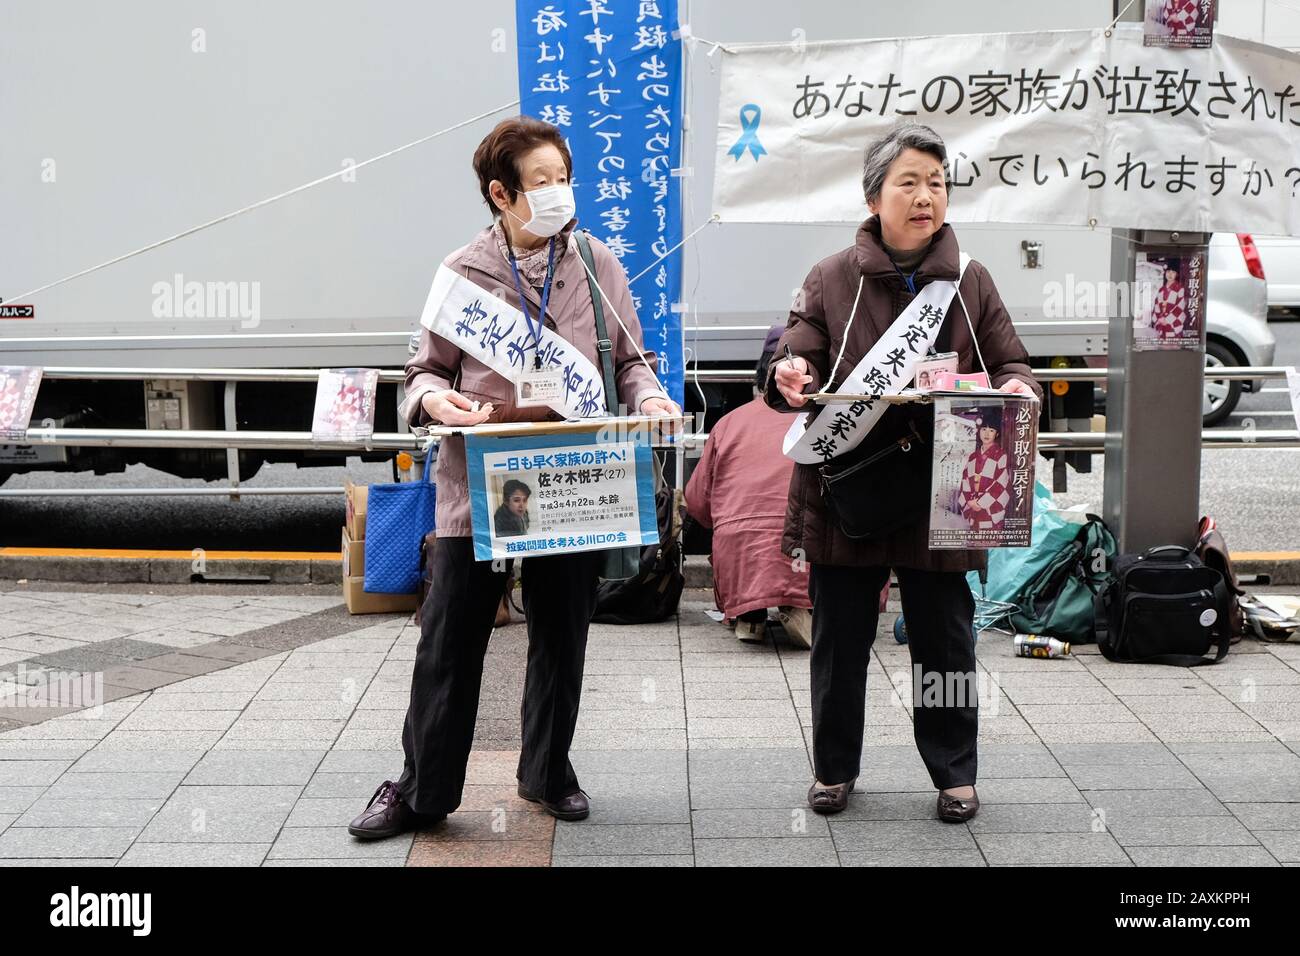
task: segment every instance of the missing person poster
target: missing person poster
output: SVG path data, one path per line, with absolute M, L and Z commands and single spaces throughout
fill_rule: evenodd
M 314 440 L 333 440 L 352 441 L 368 439 L 373 435 L 376 390 L 379 373 L 376 369 L 345 368 L 341 369 L 320 369 L 313 417 L 312 436 Z
M 0 440 L 23 440 L 26 435 L 43 372 L 41 367 L 0 367 Z
M 936 397 L 929 548 L 934 549 L 961 549 L 1029 546 L 1031 542 L 1032 508 L 1039 403 L 1024 397 L 983 395 L 969 398 Z
M 653 479 L 652 450 L 647 442 L 606 439 L 605 433 L 593 431 L 496 438 L 466 434 L 466 446 L 475 560 L 592 551 L 652 544 L 658 541 Z
M 1138 351 L 1200 349 L 1205 321 L 1207 297 L 1206 292 L 1207 270 L 1205 253 L 1188 251 L 1175 254 L 1137 252 L 1133 309 L 1134 321 L 1134 348 Z
M 1216 0 L 1146 0 L 1144 23 L 1144 46 L 1179 48 L 1207 48 L 1212 45 Z

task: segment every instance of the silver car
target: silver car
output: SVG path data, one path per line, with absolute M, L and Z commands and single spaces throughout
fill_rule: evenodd
M 1268 366 L 1273 364 L 1276 340 L 1268 325 L 1268 289 L 1259 250 L 1249 234 L 1214 233 L 1209 246 L 1206 366 Z M 1243 390 L 1257 392 L 1264 387 L 1265 380 L 1231 381 L 1206 379 L 1203 403 L 1203 421 L 1206 428 L 1220 424 L 1235 410 Z
M 1257 236 L 1253 239 L 1258 248 L 1267 282 L 1270 315 L 1277 316 L 1288 315 L 1300 318 L 1300 237 L 1274 236 Z

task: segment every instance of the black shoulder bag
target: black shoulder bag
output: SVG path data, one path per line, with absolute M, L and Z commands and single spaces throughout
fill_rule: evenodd
M 869 540 L 882 538 L 924 518 L 929 513 L 932 471 L 933 416 L 931 409 L 907 409 L 909 433 L 886 446 L 865 454 L 857 450 L 818 466 L 820 488 L 824 500 L 845 535 L 853 540 Z M 935 352 L 950 351 L 951 329 L 946 315 L 935 341 Z
M 1176 545 L 1152 548 L 1140 555 L 1126 554 L 1116 558 L 1111 582 L 1095 597 L 1095 626 L 1099 648 L 1110 661 L 1126 663 L 1151 663 L 1181 666 L 1199 666 L 1221 662 L 1228 652 L 1232 634 L 1229 590 L 1220 572 L 1204 564 L 1188 549 Z M 1213 651 L 1215 657 L 1204 656 Z

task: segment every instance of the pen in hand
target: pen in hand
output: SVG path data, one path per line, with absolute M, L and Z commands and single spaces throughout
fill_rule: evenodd
M 795 357 L 792 352 L 788 343 L 785 346 L 785 359 L 790 363 L 792 370 L 794 367 L 794 361 Z M 806 383 L 800 390 L 802 392 L 806 390 L 808 386 Z

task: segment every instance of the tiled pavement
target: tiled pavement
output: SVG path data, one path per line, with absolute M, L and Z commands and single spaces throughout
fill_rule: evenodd
M 808 654 L 781 644 L 743 645 L 707 617 L 703 592 L 684 602 L 680 618 L 657 626 L 592 628 L 580 725 L 572 758 L 594 807 L 585 823 L 558 823 L 513 795 L 525 637 L 519 624 L 496 632 L 489 649 L 476 743 L 462 809 L 431 830 L 377 843 L 356 842 L 343 828 L 380 782 L 401 770 L 400 732 L 418 629 L 401 615 L 350 619 L 327 589 L 299 588 L 296 595 L 177 587 L 148 593 L 43 591 L 9 585 L 0 594 L 0 672 L 29 666 L 28 681 L 65 669 L 103 668 L 112 701 L 80 714 L 0 707 L 0 798 L 0 863 L 103 865 L 723 865 L 1300 864 L 1300 645 L 1240 644 L 1222 665 L 1189 670 L 1108 663 L 1089 646 L 1071 660 L 1021 660 L 998 634 L 981 640 L 980 815 L 957 827 L 933 819 L 934 794 L 912 742 L 910 711 L 894 688 L 910 685 L 907 652 L 889 637 L 887 616 L 875 647 L 863 773 L 846 813 L 828 819 L 804 811 L 809 776 Z

